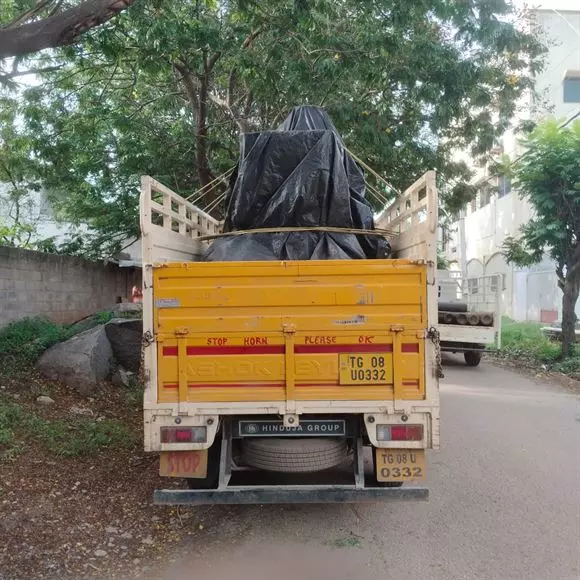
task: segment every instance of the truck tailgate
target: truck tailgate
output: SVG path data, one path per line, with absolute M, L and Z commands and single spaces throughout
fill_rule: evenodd
M 400 399 L 419 400 L 425 398 L 425 337 L 427 325 L 426 265 L 408 260 L 331 261 L 285 262 L 172 263 L 155 265 L 153 271 L 154 320 L 157 343 L 157 399 L 159 403 L 306 400 L 377 400 Z

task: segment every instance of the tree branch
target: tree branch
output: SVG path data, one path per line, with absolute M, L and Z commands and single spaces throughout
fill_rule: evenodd
M 34 74 L 39 74 L 49 72 L 53 72 L 63 69 L 63 64 L 58 66 L 53 66 L 36 69 L 21 71 L 13 71 L 9 73 L 0 74 L 0 82 L 4 82 L 12 79 L 18 77 Z
M 36 5 L 26 11 L 3 27 L 3 29 L 11 29 L 18 26 L 31 19 L 41 12 L 44 8 L 53 3 L 54 0 L 37 0 Z
M 0 29 L 0 58 L 4 58 L 32 53 L 47 48 L 62 46 L 73 43 L 77 38 L 89 30 L 106 22 L 133 4 L 135 0 L 86 0 L 78 5 L 43 19 L 8 28 Z
M 208 59 L 205 59 L 205 72 L 211 72 L 211 71 L 219 58 L 221 57 L 222 53 L 223 52 L 219 51 L 215 53 Z

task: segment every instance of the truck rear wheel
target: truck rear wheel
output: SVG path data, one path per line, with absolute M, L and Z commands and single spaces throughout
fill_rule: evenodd
M 482 356 L 481 352 L 472 351 L 464 352 L 465 363 L 466 361 L 467 366 L 473 367 L 477 367 L 480 363 Z
M 243 458 L 246 464 L 255 468 L 275 472 L 300 473 L 316 472 L 334 467 L 345 461 L 347 456 L 347 443 L 345 439 L 329 438 L 252 438 L 243 441 Z

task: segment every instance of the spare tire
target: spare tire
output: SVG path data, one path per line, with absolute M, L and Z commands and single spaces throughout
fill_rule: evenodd
M 243 440 L 243 459 L 247 465 L 259 469 L 276 472 L 282 472 L 303 473 L 320 471 L 334 467 L 345 461 L 347 454 L 347 443 L 345 439 L 333 438 L 252 438 Z

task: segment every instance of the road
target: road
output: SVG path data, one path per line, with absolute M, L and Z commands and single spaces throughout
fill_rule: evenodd
M 304 580 L 418 579 L 439 580 L 575 580 L 580 578 L 580 409 L 577 396 L 561 386 L 537 383 L 513 372 L 487 364 L 475 369 L 458 364 L 459 358 L 448 359 L 441 387 L 442 417 L 442 451 L 429 453 L 430 503 L 285 506 L 216 506 L 204 515 L 205 526 L 174 554 L 176 561 L 157 576 L 167 579 Z

